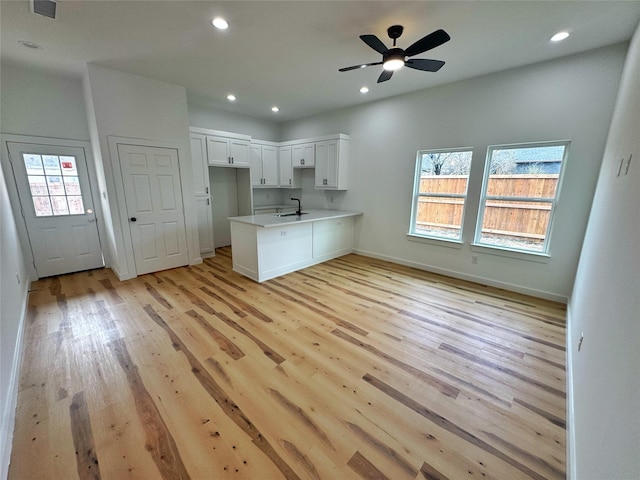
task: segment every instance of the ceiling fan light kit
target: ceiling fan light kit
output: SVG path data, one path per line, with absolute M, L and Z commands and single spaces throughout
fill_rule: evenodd
M 361 35 L 360 39 L 370 47 L 382 55 L 382 61 L 357 65 L 339 69 L 340 73 L 366 67 L 379 65 L 383 65 L 383 71 L 376 82 L 379 83 L 389 80 L 392 76 L 393 72 L 405 66 L 417 70 L 435 72 L 442 68 L 445 62 L 440 60 L 424 59 L 410 59 L 410 57 L 420 54 L 437 47 L 445 43 L 450 40 L 450 36 L 442 29 L 437 30 L 415 42 L 405 50 L 396 46 L 396 40 L 403 34 L 403 27 L 400 25 L 393 25 L 387 29 L 387 34 L 393 41 L 393 46 L 390 50 L 378 37 L 372 34 Z

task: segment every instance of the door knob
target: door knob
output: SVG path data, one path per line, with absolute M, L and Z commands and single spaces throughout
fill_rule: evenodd
M 131 217 L 130 220 L 132 222 L 136 222 L 137 220 L 137 218 L 135 217 Z

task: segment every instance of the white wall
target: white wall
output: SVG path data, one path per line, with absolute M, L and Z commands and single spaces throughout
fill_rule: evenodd
M 90 133 L 98 170 L 103 170 L 98 175 L 105 211 L 108 234 L 107 247 L 111 267 L 121 279 L 135 277 L 135 265 L 124 200 L 118 192 L 117 186 L 122 184 L 116 152 L 110 152 L 109 139 L 115 137 L 125 137 L 151 141 L 160 146 L 170 146 L 178 150 L 182 184 L 189 256 L 190 261 L 196 262 L 199 257 L 197 226 L 194 197 L 185 193 L 193 191 L 193 177 L 188 127 L 189 123 L 185 88 L 155 80 L 95 65 L 88 64 L 84 79 L 85 96 Z
M 279 124 L 273 121 L 264 120 L 234 113 L 221 111 L 198 103 L 190 102 L 188 105 L 189 118 L 190 126 L 237 133 L 248 135 L 256 139 L 272 141 L 279 141 L 280 129 Z
M 0 68 L 2 89 L 2 133 L 19 134 L 89 141 L 89 134 L 83 96 L 82 83 L 79 78 L 62 76 L 3 60 Z
M 81 84 L 79 79 L 49 73 L 12 62 L 3 61 L 0 67 L 0 110 L 2 122 L 0 128 L 1 133 L 88 141 L 89 137 L 86 119 Z M 17 399 L 18 372 L 29 285 L 29 271 L 24 262 L 30 254 L 27 247 L 23 250 L 18 229 L 24 224 L 17 224 L 11 206 L 12 199 L 8 194 L 7 184 L 14 181 L 11 172 L 0 169 L 0 416 L 0 478 L 6 478 Z M 16 275 L 20 277 L 19 284 Z
M 18 372 L 21 349 L 21 339 L 26 309 L 29 282 L 12 210 L 10 206 L 5 176 L 0 168 L 0 416 L 0 478 L 6 478 L 15 416 L 15 403 L 17 399 Z
M 570 478 L 583 480 L 594 479 L 640 479 L 640 216 L 638 212 L 640 205 L 640 25 L 631 43 L 610 130 L 590 218 L 568 311 L 569 403 Z M 576 348 L 582 333 L 584 338 L 580 353 Z M 632 155 L 632 160 L 627 174 L 627 160 Z M 617 175 L 622 160 L 622 172 Z
M 306 206 L 339 208 L 364 211 L 364 215 L 359 223 L 356 247 L 361 252 L 447 274 L 560 300 L 566 300 L 571 289 L 607 134 L 626 49 L 624 44 L 455 83 L 283 124 L 281 141 L 334 133 L 345 133 L 351 136 L 349 190 L 345 193 L 323 193 L 309 189 L 303 181 L 303 195 Z M 478 264 L 472 264 L 469 245 L 472 240 L 481 187 L 482 173 L 487 146 L 494 144 L 529 142 L 561 139 L 572 139 L 566 174 L 552 238 L 548 264 L 479 253 Z M 420 148 L 475 147 L 467 211 L 463 232 L 464 247 L 459 249 L 407 241 L 416 153 Z M 413 75 L 422 73 L 407 71 L 399 74 Z

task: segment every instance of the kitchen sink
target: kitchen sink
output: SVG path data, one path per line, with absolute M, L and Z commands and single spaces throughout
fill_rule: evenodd
M 294 216 L 299 215 L 295 212 L 289 212 L 287 213 L 281 213 L 274 215 L 278 217 L 283 217 Z M 301 212 L 300 216 L 301 215 L 307 214 L 309 212 Z

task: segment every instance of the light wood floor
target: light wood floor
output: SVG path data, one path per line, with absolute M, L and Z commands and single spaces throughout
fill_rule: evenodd
M 361 479 L 560 479 L 565 477 L 565 308 L 561 305 L 435 275 L 353 254 L 260 284 L 231 272 L 231 251 L 226 247 L 202 265 L 169 270 L 120 283 L 110 270 L 84 272 L 34 282 L 30 297 L 14 444 L 9 476 L 11 480 L 54 479 Z

